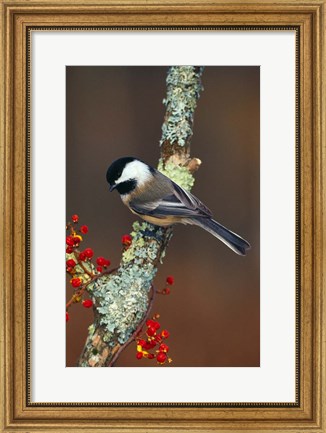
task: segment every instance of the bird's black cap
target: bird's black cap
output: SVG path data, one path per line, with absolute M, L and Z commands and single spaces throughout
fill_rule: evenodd
M 113 185 L 117 179 L 121 176 L 122 172 L 126 165 L 127 164 L 137 159 L 138 158 L 130 157 L 124 157 L 116 160 L 110 165 L 108 169 L 106 174 L 106 178 L 107 182 L 111 185 Z

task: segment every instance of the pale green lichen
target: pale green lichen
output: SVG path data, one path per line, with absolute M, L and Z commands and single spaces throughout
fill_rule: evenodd
M 170 68 L 167 77 L 167 93 L 166 97 L 163 101 L 168 115 L 162 126 L 162 136 L 160 141 L 160 145 L 167 141 L 171 144 L 176 143 L 180 146 L 185 146 L 193 133 L 192 128 L 193 116 L 201 90 L 203 89 L 200 78 L 203 71 L 203 67 L 185 66 L 175 66 Z
M 147 311 L 148 301 L 148 293 L 150 289 L 157 270 L 155 262 L 159 254 L 160 244 L 164 235 L 164 230 L 145 222 L 141 223 L 135 222 L 133 226 L 132 239 L 132 245 L 124 252 L 121 265 L 117 273 L 112 275 L 108 278 L 97 282 L 93 287 L 92 293 L 97 302 L 97 310 L 100 316 L 99 323 L 105 327 L 106 333 L 105 339 L 110 342 L 115 335 L 120 344 L 124 343 L 128 340 L 135 329 L 135 325 L 141 321 Z
M 176 165 L 171 162 L 164 164 L 161 158 L 158 165 L 158 170 L 166 176 L 168 177 L 183 188 L 188 191 L 190 191 L 194 184 L 195 180 L 193 176 L 186 167 Z
M 104 342 L 108 342 L 109 340 L 109 335 L 108 334 L 104 334 L 103 338 L 102 338 Z
M 88 327 L 88 335 L 91 336 L 94 334 L 95 330 L 95 326 L 96 325 L 92 324 Z
M 98 363 L 100 359 L 100 355 L 98 354 L 93 355 L 90 359 L 89 362 L 90 365 L 94 364 L 93 365 L 99 364 Z

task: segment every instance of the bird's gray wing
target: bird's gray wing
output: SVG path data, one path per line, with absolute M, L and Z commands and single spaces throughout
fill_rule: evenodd
M 198 199 L 193 195 L 182 188 L 178 185 L 171 181 L 173 186 L 172 193 L 153 201 L 143 201 L 134 199 L 129 202 L 129 206 L 137 213 L 145 215 L 150 215 L 158 217 L 172 216 L 185 217 L 199 216 L 206 217 L 211 217 L 212 215 L 211 211 Z

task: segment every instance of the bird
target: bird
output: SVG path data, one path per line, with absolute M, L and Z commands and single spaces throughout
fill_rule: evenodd
M 244 256 L 251 247 L 249 242 L 214 220 L 213 215 L 209 208 L 196 197 L 156 169 L 137 158 L 129 156 L 120 158 L 112 162 L 107 171 L 106 176 L 110 192 L 117 190 L 124 204 L 128 207 L 130 211 L 148 222 L 158 226 L 165 227 L 179 223 L 199 226 L 217 238 L 239 255 Z

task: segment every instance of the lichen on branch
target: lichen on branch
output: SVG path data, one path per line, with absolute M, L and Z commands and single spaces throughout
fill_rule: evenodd
M 135 329 L 135 324 L 139 323 L 142 319 L 147 310 L 148 302 L 148 293 L 150 289 L 157 270 L 156 263 L 160 256 L 160 252 L 165 230 L 153 226 L 144 222 L 143 223 L 135 222 L 133 226 L 134 230 L 131 234 L 132 240 L 131 246 L 123 253 L 119 269 L 113 274 L 94 284 L 91 294 L 96 300 L 97 313 L 99 314 L 99 324 L 104 327 L 106 332 L 105 338 L 109 346 L 114 346 L 116 343 L 123 344 L 129 339 Z
M 89 291 L 92 295 L 94 304 L 94 322 L 89 328 L 88 336 L 82 353 L 78 362 L 78 366 L 111 366 L 122 347 L 128 343 L 148 313 L 150 301 L 150 292 L 153 280 L 156 274 L 158 263 L 162 261 L 169 241 L 172 235 L 172 227 L 162 228 L 143 222 L 135 222 L 133 226 L 131 246 L 122 254 L 119 268 L 112 274 L 103 276 L 92 283 Z M 202 89 L 201 78 L 203 67 L 183 66 L 170 67 L 167 76 L 167 95 L 163 102 L 167 108 L 162 129 L 162 137 L 160 141 L 161 155 L 158 166 L 159 170 L 186 189 L 190 190 L 194 182 L 193 172 L 200 166 L 200 160 L 190 158 L 190 143 L 193 132 L 193 125 L 194 113 L 200 93 Z
M 203 71 L 204 67 L 182 66 L 175 66 L 170 68 L 167 77 L 167 95 L 163 102 L 166 107 L 166 113 L 164 122 L 162 126 L 162 136 L 160 142 L 162 153 L 161 159 L 164 167 L 168 159 L 179 165 L 181 160 L 184 164 L 189 157 L 190 151 L 190 144 L 193 133 L 193 128 L 194 114 L 200 93 L 203 89 L 200 77 Z

